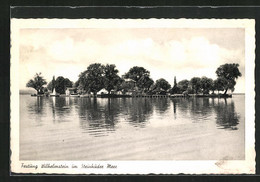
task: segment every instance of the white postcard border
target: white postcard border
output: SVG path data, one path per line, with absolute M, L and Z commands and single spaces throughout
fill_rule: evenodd
M 11 172 L 15 173 L 50 174 L 177 174 L 181 173 L 190 174 L 239 174 L 244 173 L 251 174 L 255 174 L 255 94 L 254 90 L 255 84 L 254 78 L 255 60 L 255 21 L 251 19 L 171 19 L 82 19 L 73 20 L 67 19 L 11 19 L 11 76 L 10 74 L 11 94 L 10 102 L 11 108 L 11 134 L 10 138 L 11 152 Z M 23 28 L 245 28 L 245 82 L 246 86 L 245 101 L 245 160 L 184 160 L 160 161 L 156 160 L 152 161 L 19 161 L 19 77 L 17 76 L 19 72 L 19 30 Z M 92 165 L 100 166 L 100 168 L 87 168 Z M 115 168 L 108 168 L 107 165 L 115 166 Z

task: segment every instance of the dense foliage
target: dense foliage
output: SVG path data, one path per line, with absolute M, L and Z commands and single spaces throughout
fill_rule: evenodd
M 117 89 L 116 88 L 122 83 L 122 79 L 118 75 L 118 70 L 117 70 L 115 65 L 113 64 L 109 65 L 108 63 L 104 68 L 104 87 L 110 94 L 111 90 Z
M 99 90 L 100 91 L 103 87 L 104 89 L 104 65 L 103 65 L 99 63 L 94 63 L 96 64 L 90 64 L 92 65 L 88 66 L 87 70 L 81 73 L 80 73 L 78 81 L 79 81 L 79 84 L 82 88 L 83 89 L 89 93 L 89 92 L 93 92 L 95 96 Z
M 151 86 L 152 86 L 154 82 L 150 77 L 150 72 L 144 68 L 143 67 L 133 66 L 123 77 L 126 79 L 130 79 L 134 81 L 135 82 L 138 89 L 143 92 L 147 92 Z
M 201 78 L 201 85 L 202 93 L 205 94 L 209 94 L 209 91 L 212 90 L 213 84 L 213 80 L 210 78 L 208 78 L 204 76 L 204 77 Z
M 47 84 L 46 80 L 41 76 L 41 73 L 36 73 L 36 74 L 33 79 L 31 79 L 27 82 L 26 87 L 30 87 L 35 89 L 37 92 L 37 94 L 39 94 L 43 93 L 43 86 Z
M 56 80 L 53 76 L 53 80 L 50 82 L 49 82 L 47 86 L 48 90 L 50 90 L 52 93 L 55 87 L 55 91 L 60 94 L 65 94 L 66 88 L 69 88 L 73 86 L 73 83 L 67 78 L 65 78 L 61 76 L 59 76 L 59 78 L 58 76 Z
M 177 86 L 179 89 L 179 93 L 183 93 L 183 92 L 188 90 L 189 85 L 189 81 L 186 79 L 184 80 L 183 80 L 179 82 L 178 82 Z
M 73 87 L 77 88 L 79 93 L 92 93 L 95 95 L 102 89 L 106 89 L 109 94 L 113 91 L 120 91 L 124 94 L 131 92 L 146 94 L 206 94 L 223 91 L 225 95 L 229 89 L 233 91 L 236 84 L 236 79 L 241 76 L 241 74 L 238 68 L 239 64 L 225 64 L 218 67 L 216 71 L 217 79 L 215 80 L 205 77 L 194 77 L 189 80 L 182 80 L 177 83 L 176 77 L 174 77 L 174 83 L 172 88 L 166 79 L 160 78 L 155 83 L 151 77 L 150 79 L 150 72 L 142 67 L 135 66 L 131 68 L 121 78 L 118 74 L 119 72 L 114 64 L 109 64 L 103 65 L 99 63 L 95 63 L 88 66 L 86 70 L 80 73 L 78 80 L 74 84 L 68 79 L 61 76 L 56 79 L 53 76 L 53 80 L 48 84 L 47 89 L 53 91 L 54 87 L 57 93 L 64 94 L 67 87 Z M 29 80 L 26 86 L 31 87 L 37 90 L 37 93 L 43 92 L 43 86 L 46 82 L 41 75 L 41 73 L 37 73 L 33 79 Z
M 139 81 L 141 77 L 148 77 L 150 76 L 150 72 L 144 68 L 142 67 L 135 66 L 131 68 L 124 76 L 124 78 L 128 78 L 134 80 L 136 82 L 138 82 Z
M 221 65 L 221 66 L 217 68 L 216 73 L 218 77 L 219 78 L 224 79 L 226 83 L 224 87 L 225 92 L 223 93 L 226 94 L 227 90 L 230 89 L 232 90 L 230 91 L 234 91 L 234 87 L 236 84 L 236 79 L 242 75 L 239 70 L 239 68 L 238 70 L 239 64 L 234 64 L 235 63 L 231 64 L 227 64 Z
M 167 91 L 171 88 L 171 85 L 167 82 L 169 81 L 164 80 L 166 79 L 161 78 L 157 80 L 156 79 L 155 88 L 157 90 L 166 92 Z
M 197 77 L 193 77 L 190 81 L 190 85 L 193 93 L 198 94 L 198 93 L 201 89 L 201 78 Z

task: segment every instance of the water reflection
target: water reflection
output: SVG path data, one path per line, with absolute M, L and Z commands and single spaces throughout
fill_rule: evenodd
M 128 121 L 135 126 L 137 126 L 144 127 L 147 120 L 149 120 L 149 118 L 153 112 L 153 109 L 152 104 L 150 99 L 144 98 L 136 98 L 132 99 L 129 99 L 132 101 L 128 102 L 130 104 L 124 105 L 127 107 L 123 108 L 124 110 L 126 109 L 128 116 Z
M 224 99 L 224 102 L 218 102 L 218 103 L 214 108 L 214 109 L 216 113 L 216 122 L 218 125 L 220 129 L 225 129 L 236 130 L 238 129 L 237 126 L 239 123 L 239 119 L 240 119 L 239 115 L 235 112 L 235 109 L 234 102 L 232 101 L 229 103 L 228 104 L 226 99 Z
M 214 112 L 211 105 L 209 103 L 209 99 L 211 98 L 195 98 L 191 100 L 191 106 L 190 111 L 194 120 L 192 121 L 197 122 L 202 122 L 206 121 L 206 119 L 210 118 L 212 116 L 212 112 Z
M 153 105 L 154 105 L 156 110 L 159 111 L 160 114 L 163 114 L 164 113 L 169 109 L 170 103 L 168 98 L 154 98 L 153 101 Z
M 62 97 L 53 98 L 41 97 L 35 97 L 20 95 L 20 121 L 19 125 L 20 129 L 20 149 L 19 156 L 21 160 L 155 160 L 219 160 L 225 158 L 237 160 L 244 160 L 244 140 L 245 134 L 244 111 L 245 103 L 244 96 L 236 96 L 227 99 L 197 98 L 116 98 L 112 99 L 102 98 L 92 99 L 94 98 Z
M 79 108 L 78 110 L 80 118 L 80 124 L 83 129 L 87 130 L 94 129 L 92 130 L 102 129 L 106 129 L 110 131 L 115 130 L 115 126 L 119 121 L 126 122 L 134 126 L 139 127 L 145 127 L 145 124 L 153 112 L 152 104 L 150 99 L 140 98 L 133 99 L 125 98 L 121 98 L 119 99 L 115 98 L 103 99 L 85 98 L 83 99 L 79 99 Z
M 170 100 L 166 98 L 158 98 L 154 99 L 148 98 L 111 98 L 107 99 L 87 98 L 77 98 L 73 99 L 73 103 L 70 98 L 63 97 L 65 98 L 54 98 L 52 103 L 53 107 L 53 117 L 58 116 L 60 121 L 67 121 L 64 117 L 70 114 L 72 105 L 78 105 L 78 114 L 80 118 L 80 125 L 82 129 L 94 131 L 101 130 L 114 131 L 117 123 L 123 120 L 136 127 L 145 127 L 155 110 L 161 114 L 168 112 L 171 104 Z M 177 113 L 180 113 L 180 119 L 184 117 L 188 118 L 195 123 L 207 122 L 215 120 L 218 128 L 230 129 L 234 130 L 238 128 L 236 126 L 239 122 L 239 117 L 235 110 L 234 104 L 233 100 L 214 98 L 175 98 L 171 99 L 173 107 L 173 115 L 175 120 L 178 119 Z
M 175 121 L 177 119 L 178 119 L 177 115 L 177 111 L 178 111 L 181 113 L 186 113 L 187 116 L 190 107 L 189 103 L 189 99 L 185 98 L 174 98 L 172 99 L 171 100 L 173 104 L 173 113 Z M 178 107 L 178 110 L 177 109 Z
M 111 99 L 109 98 L 107 102 L 107 106 L 104 108 L 104 112 L 105 116 L 104 115 L 105 122 L 106 124 L 111 126 L 113 127 L 116 125 L 114 124 L 118 122 L 117 116 L 118 118 L 119 111 L 118 113 L 119 109 L 119 105 L 118 101 L 120 100 L 115 99 Z
M 53 122 L 57 121 L 56 120 L 55 106 L 56 102 L 56 98 L 54 97 L 53 96 L 51 104 L 52 114 Z
M 28 109 L 29 112 L 34 114 L 38 114 L 40 115 L 44 112 L 43 109 L 44 111 L 43 103 L 43 99 L 40 97 L 36 97 L 34 102 L 31 102 L 27 105 Z
M 26 106 L 30 118 L 40 123 L 45 116 L 49 114 L 49 118 L 53 119 L 53 123 L 73 122 L 77 117 L 79 120 L 80 128 L 94 136 L 101 136 L 116 131 L 118 122 L 123 122 L 135 127 L 143 128 L 147 127 L 152 117 L 165 119 L 165 117 L 182 122 L 183 119 L 192 123 L 215 122 L 218 129 L 237 130 L 240 121 L 240 117 L 236 110 L 234 101 L 231 99 L 207 98 L 175 98 L 171 99 L 165 98 L 96 98 L 88 98 L 52 97 L 48 98 L 42 97 L 37 97 L 35 98 L 30 98 Z
M 66 97 L 50 97 L 49 99 L 51 107 L 53 119 L 53 122 L 69 122 L 71 121 L 68 116 L 70 116 L 73 104 L 70 102 L 70 98 Z
M 118 107 L 118 100 L 113 99 L 103 100 L 99 100 L 95 98 L 84 98 L 79 100 L 79 107 L 80 125 L 82 129 L 86 130 L 91 134 L 95 136 L 107 135 L 105 134 L 103 130 L 105 130 L 108 132 L 112 132 L 114 131 L 115 123 L 119 122 L 117 117 L 119 112 Z
M 222 129 L 226 129 L 237 130 L 238 128 L 236 127 L 239 123 L 240 118 L 238 114 L 235 109 L 235 105 L 233 100 L 229 100 L 221 98 L 222 99 L 216 98 L 174 98 L 173 100 L 172 98 L 173 106 L 173 110 L 174 120 L 178 119 L 177 114 L 179 111 L 182 118 L 185 114 L 186 119 L 188 116 L 194 123 L 199 122 L 208 122 L 213 119 L 214 119 L 216 123 L 216 127 Z
M 45 103 L 43 98 L 41 97 L 35 97 L 34 99 L 33 97 L 33 102 L 29 102 L 27 106 L 27 108 L 29 115 L 30 119 L 31 119 L 36 122 L 37 122 L 37 125 L 41 126 L 42 124 L 42 119 L 46 114 L 46 103 Z

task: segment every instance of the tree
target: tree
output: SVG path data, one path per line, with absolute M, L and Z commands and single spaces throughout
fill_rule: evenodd
M 221 91 L 224 91 L 225 87 L 226 83 L 227 85 L 227 80 L 224 78 L 216 78 L 218 79 L 214 80 L 214 84 L 215 90 L 219 91 L 217 92 Z
M 174 86 L 178 87 L 177 86 L 177 83 L 176 76 L 174 76 Z
M 51 83 L 53 82 L 49 82 L 47 85 L 47 89 L 50 91 L 52 91 L 53 84 Z
M 120 85 L 118 86 L 118 90 L 121 90 L 124 94 L 129 91 L 134 90 L 135 84 L 135 82 L 131 81 L 126 81 L 122 79 L 122 81 Z
M 126 79 L 131 79 L 135 81 L 136 82 L 136 86 L 143 91 L 147 91 L 153 83 L 153 81 L 150 77 L 150 72 L 144 68 L 143 67 L 133 66 L 123 77 Z
M 178 82 L 177 86 L 178 86 L 180 92 L 183 93 L 183 92 L 188 90 L 189 82 L 186 78 L 185 80 L 183 80 L 179 82 Z
M 181 92 L 180 91 L 180 90 L 177 84 L 176 77 L 175 75 L 174 80 L 174 85 L 172 89 L 171 88 L 171 93 L 174 94 Z
M 77 80 L 73 85 L 74 89 L 75 88 L 79 87 L 79 83 L 80 85 L 79 80 Z
M 191 88 L 192 89 L 194 93 L 198 94 L 199 90 L 200 92 L 201 86 L 201 79 L 198 77 L 194 77 L 190 80 L 190 84 Z
M 209 91 L 212 90 L 213 84 L 213 80 L 210 78 L 208 78 L 204 76 L 204 77 L 201 78 L 201 87 L 204 95 L 205 94 L 209 94 Z
M 48 90 L 50 90 L 52 93 L 55 87 L 55 79 L 54 75 L 53 78 L 51 82 L 49 82 L 47 86 Z
M 113 64 L 109 65 L 108 63 L 104 68 L 104 87 L 108 92 L 110 95 L 111 90 L 115 89 L 121 82 L 121 79 L 118 75 L 118 70 L 117 70 L 115 65 Z
M 146 93 L 154 82 L 149 76 L 145 75 L 143 75 L 138 81 L 136 85 L 137 85 L 138 89 L 139 88 Z
M 35 89 L 37 92 L 37 94 L 43 93 L 43 86 L 47 84 L 46 80 L 41 76 L 41 73 L 36 73 L 36 74 L 33 79 L 31 79 L 27 82 L 26 87 L 30 87 Z
M 144 68 L 142 67 L 135 66 L 131 68 L 124 76 L 124 78 L 128 78 L 133 80 L 137 82 L 138 82 L 141 77 L 144 76 L 144 75 L 149 77 L 150 76 L 150 72 Z
M 59 76 L 55 81 L 55 88 L 56 92 L 60 93 L 61 94 L 65 94 L 66 88 L 68 87 L 72 87 L 73 83 L 67 78 L 65 78 L 61 76 Z
M 51 92 L 52 90 L 52 93 L 55 88 L 55 77 L 54 75 L 51 83 Z
M 213 95 L 216 89 L 217 91 L 217 80 L 213 80 L 213 84 L 211 88 L 212 92 Z
M 55 87 L 55 91 L 60 94 L 65 94 L 66 88 L 68 87 L 72 87 L 73 83 L 74 82 L 72 82 L 67 78 L 65 78 L 61 76 L 57 77 L 57 78 L 56 80 L 54 76 L 53 75 L 53 80 L 50 82 L 49 82 L 47 86 L 48 90 L 51 90 L 53 93 L 53 91 Z
M 43 91 L 44 93 L 48 93 L 48 91 L 47 87 L 43 87 Z
M 155 88 L 155 89 L 159 91 L 160 90 L 162 90 L 166 92 L 167 90 L 171 88 L 171 85 L 168 83 L 169 82 L 162 78 L 157 80 L 156 79 Z
M 216 73 L 218 77 L 218 78 L 222 78 L 226 80 L 227 84 L 225 86 L 224 90 L 225 90 L 224 94 L 226 94 L 229 88 L 230 89 L 233 91 L 234 91 L 234 87 L 236 84 L 236 79 L 242 75 L 239 70 L 239 68 L 238 70 L 239 64 L 231 63 L 233 64 L 227 64 L 221 65 L 221 66 L 217 68 Z
M 97 92 L 104 88 L 104 66 L 99 63 L 95 63 L 88 66 L 87 70 L 81 73 L 80 72 L 79 79 L 79 84 L 81 88 L 88 92 L 93 92 L 95 97 L 97 93 Z

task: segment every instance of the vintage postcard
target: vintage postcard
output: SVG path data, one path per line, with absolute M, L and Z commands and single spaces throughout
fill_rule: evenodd
M 255 63 L 255 21 L 251 19 L 73 19 L 11 19 L 11 145 L 11 172 L 15 174 L 159 174 L 255 174 L 255 169 L 255 107 L 254 77 Z

